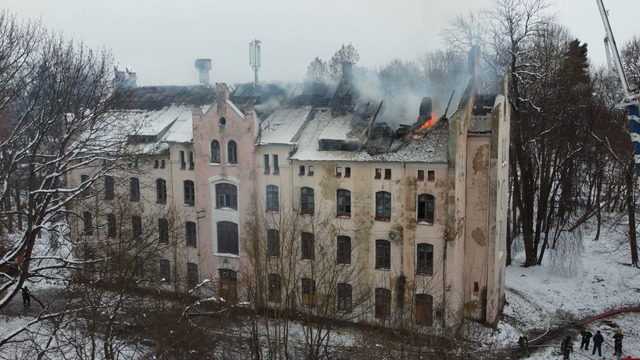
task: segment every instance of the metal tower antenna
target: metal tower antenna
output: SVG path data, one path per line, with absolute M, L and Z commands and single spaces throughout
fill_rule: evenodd
M 255 79 L 254 81 L 257 85 L 258 81 L 258 72 L 260 68 L 261 62 L 261 58 L 260 47 L 261 41 L 256 39 L 249 44 L 250 56 L 250 65 L 254 71 L 255 75 Z

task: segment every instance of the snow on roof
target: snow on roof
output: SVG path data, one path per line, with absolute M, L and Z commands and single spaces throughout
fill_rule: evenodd
M 312 109 L 311 105 L 297 108 L 290 107 L 282 108 L 275 111 L 260 123 L 261 131 L 260 145 L 273 144 L 292 144 L 298 133 L 303 127 Z

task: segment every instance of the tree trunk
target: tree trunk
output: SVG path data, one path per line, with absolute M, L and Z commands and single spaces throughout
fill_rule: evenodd
M 627 205 L 627 209 L 629 220 L 629 238 L 631 257 L 631 265 L 637 267 L 638 265 L 638 255 L 637 242 L 635 218 L 634 189 L 634 181 L 635 177 L 634 175 L 637 170 L 636 166 L 633 161 L 631 161 L 627 170 L 627 173 L 625 178 L 627 187 L 627 195 L 626 199 Z

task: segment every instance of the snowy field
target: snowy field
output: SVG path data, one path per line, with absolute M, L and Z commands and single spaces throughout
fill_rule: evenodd
M 580 349 L 580 337 L 576 330 L 569 328 L 548 345 L 554 347 L 536 347 L 536 336 L 548 328 L 582 323 L 603 314 L 625 308 L 640 308 L 640 269 L 628 266 L 631 260 L 628 243 L 620 243 L 624 236 L 619 229 L 603 228 L 600 240 L 594 241 L 594 232 L 584 231 L 581 245 L 579 241 L 567 251 L 547 250 L 542 266 L 527 268 L 521 266 L 524 262 L 524 252 L 515 253 L 513 265 L 507 268 L 506 284 L 507 290 L 503 320 L 488 340 L 503 346 L 516 345 L 520 332 L 527 334 L 533 351 L 529 359 L 562 359 L 559 349 L 562 339 L 567 335 L 572 335 L 574 350 L 571 359 L 595 359 L 599 357 L 591 355 L 592 343 L 588 352 Z M 607 359 L 614 359 L 612 336 L 619 327 L 623 333 L 623 359 L 629 355 L 640 358 L 640 312 L 625 312 L 587 323 L 594 335 L 599 329 L 606 340 L 602 346 L 602 356 Z

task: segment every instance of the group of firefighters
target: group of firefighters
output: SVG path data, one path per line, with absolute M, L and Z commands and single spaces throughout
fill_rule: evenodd
M 599 329 L 594 336 L 590 331 L 590 327 L 586 326 L 581 333 L 581 344 L 580 349 L 589 350 L 589 346 L 592 336 L 593 338 L 593 344 L 592 355 L 595 355 L 597 349 L 598 357 L 602 357 L 601 346 L 604 341 L 604 338 Z M 617 329 L 615 334 L 613 335 L 614 347 L 614 355 L 620 360 L 622 356 L 622 343 L 623 335 L 621 329 Z M 569 334 L 561 343 L 561 351 L 564 360 L 568 360 L 573 352 L 573 346 L 571 337 Z M 525 356 L 529 357 L 530 354 L 528 340 L 526 336 L 521 333 L 518 341 L 519 349 L 518 356 L 521 357 Z

